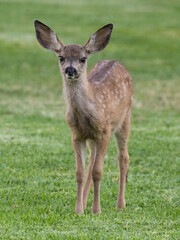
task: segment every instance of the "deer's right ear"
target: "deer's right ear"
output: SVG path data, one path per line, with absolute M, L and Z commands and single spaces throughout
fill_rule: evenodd
M 89 40 L 85 43 L 84 47 L 85 47 L 87 53 L 90 54 L 100 51 L 106 47 L 109 42 L 113 28 L 113 24 L 111 23 L 110 23 L 101 28 L 92 35 Z
M 60 50 L 64 45 L 63 44 L 59 39 L 54 31 L 50 28 L 44 24 L 37 20 L 35 20 L 34 23 L 36 34 L 37 39 L 42 47 L 46 48 L 47 49 L 56 52 Z

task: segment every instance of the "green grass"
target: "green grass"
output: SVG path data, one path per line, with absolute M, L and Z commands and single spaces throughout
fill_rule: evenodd
M 113 0 L 93 0 L 89 1 L 79 0 L 37 0 L 0 0 L 0 239 L 35 240 L 54 239 L 109 239 L 180 239 L 179 230 L 178 180 L 180 127 L 179 122 L 180 101 L 179 94 L 180 90 L 179 79 L 180 72 L 179 21 L 180 3 L 175 0 L 129 0 L 125 1 Z M 135 98 L 133 108 L 131 134 L 129 143 L 130 169 L 126 193 L 127 208 L 121 212 L 115 208 L 118 191 L 118 180 L 119 176 L 116 157 L 116 149 L 113 137 L 104 163 L 104 172 L 101 187 L 101 199 L 102 215 L 91 215 L 92 191 L 89 198 L 87 210 L 84 215 L 79 216 L 74 213 L 76 197 L 75 166 L 74 154 L 71 144 L 71 133 L 65 121 L 65 106 L 62 94 L 62 83 L 58 68 L 57 60 L 53 53 L 43 50 L 36 41 L 33 24 L 33 19 L 38 19 L 53 28 L 64 43 L 76 43 L 83 44 L 95 30 L 110 22 L 114 22 L 114 29 L 110 44 L 105 50 L 92 56 L 89 62 L 89 69 L 100 59 L 117 59 L 127 67 L 133 78 Z

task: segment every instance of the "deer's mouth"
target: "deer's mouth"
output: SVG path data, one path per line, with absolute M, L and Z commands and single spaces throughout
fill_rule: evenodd
M 69 82 L 74 82 L 78 81 L 79 77 L 79 75 L 78 74 L 74 75 L 65 74 L 67 80 L 71 81 Z

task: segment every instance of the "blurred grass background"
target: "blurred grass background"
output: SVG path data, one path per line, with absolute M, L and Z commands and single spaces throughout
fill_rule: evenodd
M 179 239 L 177 214 L 179 213 L 177 184 L 178 180 L 179 134 L 180 86 L 179 82 L 180 68 L 179 24 L 180 20 L 180 2 L 175 0 L 129 0 L 125 1 L 115 0 L 93 0 L 89 1 L 79 0 L 0 0 L 0 179 L 0 239 Z M 126 66 L 133 78 L 134 88 L 134 101 L 132 119 L 132 130 L 129 144 L 130 166 L 129 180 L 126 192 L 127 209 L 119 213 L 115 208 L 116 199 L 118 191 L 118 174 L 115 143 L 111 142 L 104 166 L 104 176 L 102 180 L 101 195 L 102 213 L 99 217 L 91 215 L 92 192 L 88 204 L 88 208 L 83 216 L 75 216 L 74 209 L 76 196 L 75 165 L 69 130 L 65 121 L 65 107 L 62 92 L 62 83 L 58 67 L 58 61 L 55 55 L 41 48 L 36 39 L 33 24 L 34 19 L 38 19 L 53 29 L 65 44 L 72 43 L 82 44 L 99 28 L 110 22 L 114 23 L 114 28 L 111 40 L 106 49 L 99 53 L 92 56 L 88 65 L 89 70 L 98 61 L 102 59 L 116 59 Z

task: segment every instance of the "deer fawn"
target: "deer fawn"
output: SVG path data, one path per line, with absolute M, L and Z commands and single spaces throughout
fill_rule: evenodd
M 42 46 L 47 49 L 55 52 L 59 60 L 59 65 L 61 73 L 63 77 L 64 93 L 67 105 L 66 119 L 72 133 L 72 143 L 74 150 L 76 162 L 77 198 L 75 213 L 82 214 L 86 207 L 88 196 L 93 182 L 94 186 L 94 195 L 92 209 L 93 214 L 101 213 L 100 202 L 100 182 L 102 175 L 103 164 L 111 133 L 115 134 L 120 172 L 119 192 L 117 202 L 117 208 L 121 209 L 125 207 L 125 188 L 128 172 L 129 164 L 128 145 L 127 147 L 130 127 L 130 120 L 133 90 L 132 89 L 132 80 L 127 70 L 119 62 L 106 60 L 97 63 L 93 69 L 87 75 L 87 60 L 91 54 L 100 51 L 105 48 L 109 41 L 113 28 L 113 24 L 109 24 L 95 32 L 83 46 L 74 44 L 64 45 L 57 36 L 55 32 L 39 21 L 35 20 L 35 27 L 37 39 Z M 85 173 L 85 164 L 86 142 L 90 150 L 89 163 L 86 183 L 84 187 Z

